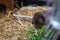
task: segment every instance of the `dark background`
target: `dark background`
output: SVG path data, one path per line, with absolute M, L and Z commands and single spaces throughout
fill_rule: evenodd
M 32 4 L 36 4 L 40 6 L 46 5 L 47 1 L 42 1 L 36 0 L 18 0 L 18 4 L 21 8 L 21 1 L 23 2 L 23 6 L 32 5 Z

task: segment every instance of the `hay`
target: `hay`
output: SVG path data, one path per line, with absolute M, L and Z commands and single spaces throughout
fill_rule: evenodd
M 28 40 L 28 35 L 26 35 L 26 33 L 28 30 L 30 26 L 31 26 L 33 25 L 29 22 L 24 20 L 18 20 L 10 14 L 12 12 L 8 12 L 7 16 L 6 14 L 5 17 L 0 18 L 0 40 L 18 40 L 19 37 L 21 40 Z
M 17 10 L 18 15 L 20 12 L 21 15 L 28 16 L 32 16 L 37 12 L 42 12 L 46 11 L 46 7 L 42 6 L 44 7 L 22 7 L 18 12 Z

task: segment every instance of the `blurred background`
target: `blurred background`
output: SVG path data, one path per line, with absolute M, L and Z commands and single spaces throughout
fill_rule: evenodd
M 0 0 L 0 40 L 60 40 L 60 7 L 59 9 L 60 5 L 60 0 Z

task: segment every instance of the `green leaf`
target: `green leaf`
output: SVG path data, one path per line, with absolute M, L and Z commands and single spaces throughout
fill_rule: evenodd
M 35 35 L 35 29 L 32 28 L 30 28 L 29 32 L 30 32 L 30 40 L 43 40 L 45 34 L 45 26 L 42 26 L 42 28 L 38 30 L 37 30 L 37 35 Z M 37 36 L 38 35 L 38 36 Z
M 45 27 L 42 28 L 38 30 L 38 35 L 37 40 L 42 40 L 44 38 L 45 32 Z
M 30 40 L 36 40 L 37 38 L 35 34 L 33 34 L 30 36 Z
M 35 31 L 33 28 L 32 28 L 30 28 L 29 31 L 31 34 L 36 32 Z

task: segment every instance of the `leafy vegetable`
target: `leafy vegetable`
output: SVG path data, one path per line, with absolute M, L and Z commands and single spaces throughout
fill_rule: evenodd
M 29 32 L 30 34 L 30 40 L 46 40 L 44 39 L 51 40 L 53 38 L 54 32 L 51 28 L 51 30 L 48 30 L 47 34 L 48 32 L 48 34 L 46 38 L 45 39 L 46 31 L 45 29 L 47 28 L 44 26 L 42 26 L 42 28 L 37 30 L 37 34 L 35 30 L 36 29 L 30 28 Z
M 42 27 L 44 28 L 39 29 L 38 32 L 37 40 L 43 40 L 45 33 L 45 26 Z
M 35 32 L 35 29 L 32 28 L 30 28 L 29 32 L 30 32 L 30 40 L 43 40 L 45 34 L 45 26 L 43 26 L 42 28 L 37 30 L 37 33 Z M 37 34 L 37 35 L 36 34 Z

